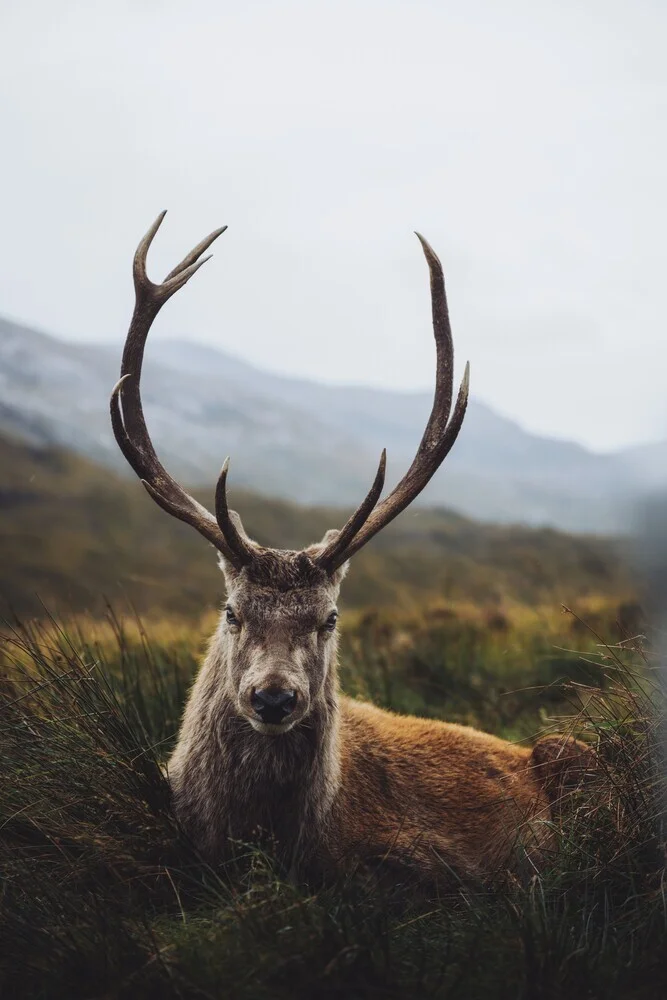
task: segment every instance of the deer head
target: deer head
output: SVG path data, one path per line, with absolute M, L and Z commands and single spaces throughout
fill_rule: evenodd
M 450 450 L 461 428 L 468 399 L 469 368 L 465 372 L 453 410 L 453 346 L 441 263 L 427 241 L 417 233 L 430 271 L 433 324 L 436 346 L 436 382 L 433 408 L 411 467 L 390 494 L 378 502 L 384 486 L 386 455 L 383 451 L 375 478 L 367 496 L 341 529 L 328 531 L 322 541 L 298 552 L 262 547 L 247 537 L 237 514 L 228 508 L 226 487 L 230 460 L 224 461 L 215 492 L 215 517 L 184 490 L 161 466 L 148 433 L 141 403 L 140 382 L 145 343 L 151 324 L 166 301 L 210 258 L 201 256 L 227 227 L 216 230 L 194 248 L 158 285 L 151 282 L 146 273 L 146 255 L 165 214 L 161 214 L 138 246 L 133 267 L 136 302 L 122 357 L 121 376 L 111 395 L 111 417 L 114 434 L 122 452 L 155 502 L 170 514 L 195 527 L 218 551 L 227 586 L 227 603 L 220 620 L 218 636 L 225 666 L 219 681 L 237 713 L 259 733 L 274 736 L 286 733 L 312 714 L 314 707 L 331 698 L 336 646 L 337 597 L 350 557 L 408 506 L 425 487 Z

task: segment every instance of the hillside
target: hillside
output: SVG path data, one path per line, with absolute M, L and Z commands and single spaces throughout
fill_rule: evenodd
M 102 610 L 106 598 L 115 603 L 128 600 L 140 611 L 192 615 L 217 604 L 222 597 L 222 582 L 212 550 L 192 529 L 163 514 L 148 498 L 136 480 L 131 481 L 63 449 L 43 448 L 0 436 L 0 598 L 3 613 L 41 614 L 42 602 L 52 610 Z M 382 605 L 407 606 L 436 596 L 494 606 L 506 600 L 527 603 L 570 601 L 589 594 L 623 596 L 631 588 L 616 544 L 599 538 L 572 537 L 554 530 L 482 525 L 441 509 L 409 509 L 357 556 L 343 592 L 347 606 Z M 327 528 L 343 524 L 348 512 L 342 509 L 311 508 L 238 490 L 231 496 L 253 538 L 273 546 L 298 547 L 321 537 Z M 201 502 L 211 505 L 211 491 L 196 493 Z
M 412 459 L 431 406 L 430 393 L 403 393 L 356 387 L 331 386 L 269 374 L 218 350 L 187 341 L 149 341 L 144 381 L 146 412 L 152 435 L 167 466 L 180 478 L 191 483 L 212 484 L 225 454 L 233 456 L 232 479 L 238 486 L 308 504 L 354 504 L 365 492 L 383 446 L 388 448 L 388 482 L 397 480 Z M 646 484 L 657 485 L 653 449 L 631 449 L 619 455 L 597 455 L 572 442 L 555 441 L 530 434 L 473 398 L 458 442 L 419 503 L 446 506 L 466 515 L 493 522 L 555 525 L 565 530 L 611 532 L 627 530 L 629 505 Z M 0 318 L 0 430 L 33 444 L 62 446 L 126 474 L 126 468 L 110 433 L 107 405 L 109 393 L 118 376 L 122 334 L 113 346 L 70 344 Z

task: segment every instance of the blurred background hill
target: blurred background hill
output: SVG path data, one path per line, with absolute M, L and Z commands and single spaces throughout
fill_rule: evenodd
M 240 487 L 304 504 L 352 505 L 365 493 L 383 447 L 388 448 L 388 483 L 396 480 L 412 460 L 431 406 L 430 394 L 328 385 L 270 374 L 215 348 L 183 340 L 149 342 L 143 392 L 150 431 L 166 466 L 183 481 L 212 486 L 226 454 L 232 455 L 232 481 Z M 629 510 L 640 494 L 667 482 L 667 442 L 641 446 L 599 455 L 574 442 L 558 441 L 529 433 L 473 398 L 460 437 L 445 464 L 417 504 L 445 507 L 483 521 L 553 526 L 569 531 L 606 533 L 627 531 Z M 121 342 L 111 345 L 69 343 L 0 318 L 0 431 L 33 446 L 63 448 L 127 475 L 131 475 L 111 435 L 107 406 L 108 394 L 118 375 Z
M 0 551 L 0 611 L 41 615 L 44 603 L 50 610 L 102 612 L 106 601 L 127 606 L 128 600 L 140 613 L 193 615 L 216 605 L 222 599 L 222 581 L 213 551 L 192 529 L 159 511 L 137 482 L 63 448 L 1 436 L 0 441 Z M 592 596 L 622 599 L 632 593 L 632 583 L 624 559 L 625 543 L 592 536 L 572 536 L 553 529 L 481 524 L 441 508 L 423 507 L 408 510 L 357 556 L 342 595 L 348 607 L 386 606 L 405 610 L 433 600 L 466 601 L 482 606 L 501 608 L 509 604 L 552 605 Z M 320 538 L 329 527 L 343 525 L 349 511 L 341 507 L 306 506 L 238 489 L 231 494 L 249 532 L 262 543 L 297 548 Z M 213 480 L 207 489 L 195 491 L 202 503 L 212 504 Z

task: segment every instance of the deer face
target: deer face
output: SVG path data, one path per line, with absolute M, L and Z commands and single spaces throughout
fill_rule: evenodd
M 336 627 L 338 593 L 344 570 L 329 574 L 316 564 L 307 552 L 263 550 L 240 572 L 221 559 L 227 583 L 227 602 L 221 618 L 219 630 L 226 653 L 228 691 L 240 715 L 247 719 L 257 732 L 269 736 L 282 735 L 307 718 L 314 705 L 325 696 L 327 681 L 335 668 L 337 641 Z

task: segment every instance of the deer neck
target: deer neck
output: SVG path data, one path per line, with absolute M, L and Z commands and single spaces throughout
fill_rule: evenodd
M 330 814 L 340 786 L 339 709 L 337 673 L 334 662 L 308 716 L 283 736 L 267 736 L 256 732 L 238 713 L 233 695 L 221 681 L 226 672 L 225 650 L 214 645 L 190 694 L 178 742 L 169 766 L 175 809 L 181 823 L 213 861 L 227 855 L 230 841 L 267 841 L 280 859 L 291 871 L 317 852 L 326 839 Z

